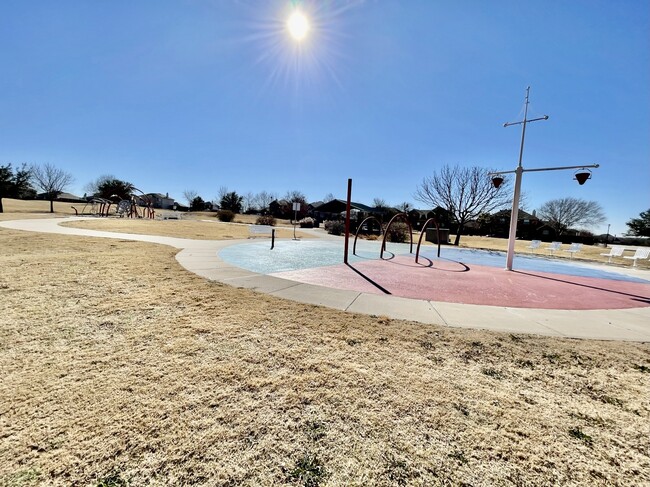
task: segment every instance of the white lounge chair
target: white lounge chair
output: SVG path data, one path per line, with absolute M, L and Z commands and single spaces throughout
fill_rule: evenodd
M 650 255 L 650 248 L 638 248 L 633 256 L 626 256 L 622 257 L 625 259 L 629 259 L 633 260 L 633 267 L 637 267 L 637 260 L 643 259 L 647 259 Z
M 570 257 L 573 258 L 573 255 L 581 250 L 582 244 L 580 243 L 572 243 L 569 249 L 568 249 L 563 250 L 570 253 Z
M 612 257 L 621 257 L 625 251 L 625 247 L 623 246 L 616 246 L 616 245 L 611 247 L 609 253 L 602 253 L 599 255 L 603 256 L 608 257 L 608 263 L 611 263 L 612 259 Z
M 532 240 L 530 245 L 527 248 L 531 249 L 531 252 L 534 253 L 534 250 L 540 247 L 541 243 L 541 240 Z
M 557 241 L 553 241 L 550 246 L 546 247 L 546 251 L 547 249 L 549 251 L 549 255 L 554 255 L 554 252 L 558 250 L 560 250 L 562 243 Z

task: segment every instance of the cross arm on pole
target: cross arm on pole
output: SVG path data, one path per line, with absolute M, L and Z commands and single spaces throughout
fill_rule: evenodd
M 547 115 L 543 115 L 545 116 L 533 119 L 529 119 L 516 122 L 508 122 L 504 123 L 504 127 L 508 127 L 509 126 L 522 124 L 537 121 L 544 120 L 548 120 L 549 116 Z
M 592 164 L 590 165 L 564 166 L 557 167 L 539 168 L 526 169 L 522 169 L 522 172 L 538 172 L 545 171 L 562 170 L 579 169 L 594 168 L 598 168 L 601 166 L 598 164 Z M 492 172 L 488 173 L 488 176 L 494 176 L 503 174 L 516 173 L 516 170 L 511 170 L 509 171 L 500 171 Z

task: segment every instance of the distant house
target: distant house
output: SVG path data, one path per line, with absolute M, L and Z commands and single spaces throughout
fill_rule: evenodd
M 320 222 L 327 220 L 336 220 L 341 218 L 341 214 L 345 212 L 347 208 L 347 202 L 339 199 L 335 199 L 311 209 L 310 214 L 315 219 Z M 351 202 L 351 210 L 353 215 L 358 219 L 379 213 L 377 209 L 357 202 Z
M 550 238 L 554 232 L 550 232 L 550 227 L 547 227 L 538 217 L 519 208 L 517 223 L 517 237 L 522 239 L 529 240 L 542 237 Z M 488 222 L 483 224 L 481 228 L 485 233 L 496 237 L 507 238 L 509 234 L 511 213 L 511 210 L 501 210 L 490 217 Z
M 169 197 L 168 193 L 164 195 L 160 193 L 149 193 L 145 195 L 145 196 L 151 199 L 152 204 L 153 208 L 164 209 L 173 209 L 175 203 L 174 199 Z

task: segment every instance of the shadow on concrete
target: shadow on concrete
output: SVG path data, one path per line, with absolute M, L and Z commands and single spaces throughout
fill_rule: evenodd
M 597 290 L 629 297 L 634 301 L 645 303 L 650 305 L 650 296 L 641 296 L 605 288 L 581 283 L 574 282 L 569 280 L 554 278 L 526 272 L 515 270 L 513 272 L 523 275 L 568 284 L 585 288 Z
M 346 265 L 352 270 L 368 282 L 384 293 L 388 295 L 391 295 L 392 293 L 367 276 L 357 269 L 352 266 L 351 264 L 347 263 Z

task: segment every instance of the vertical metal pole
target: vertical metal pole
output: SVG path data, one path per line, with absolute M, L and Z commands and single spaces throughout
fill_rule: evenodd
M 271 234 L 272 241 L 271 242 L 271 250 L 275 249 L 274 248 L 275 240 L 275 229 L 272 229 Z
M 609 235 L 610 229 L 611 224 L 608 224 L 608 227 L 606 237 L 605 244 L 605 248 L 608 248 Z
M 350 224 L 351 202 L 352 179 L 348 178 L 347 199 L 346 209 L 345 230 L 344 255 L 344 263 L 347 264 L 348 262 L 348 254 L 349 240 Z
M 518 208 L 520 196 L 523 169 L 520 165 L 515 172 L 515 184 L 511 214 L 511 218 L 509 234 L 506 270 L 512 271 L 513 266 L 514 250 L 516 237 L 518 214 Z
M 507 256 L 506 270 L 511 271 L 513 267 L 514 251 L 516 236 L 518 217 L 518 209 L 520 197 L 521 183 L 523 171 L 522 164 L 527 118 L 527 111 L 529 103 L 529 93 L 530 87 L 527 87 L 526 91 L 525 110 L 522 128 L 522 133 L 518 165 L 516 172 L 515 185 L 511 215 Z

